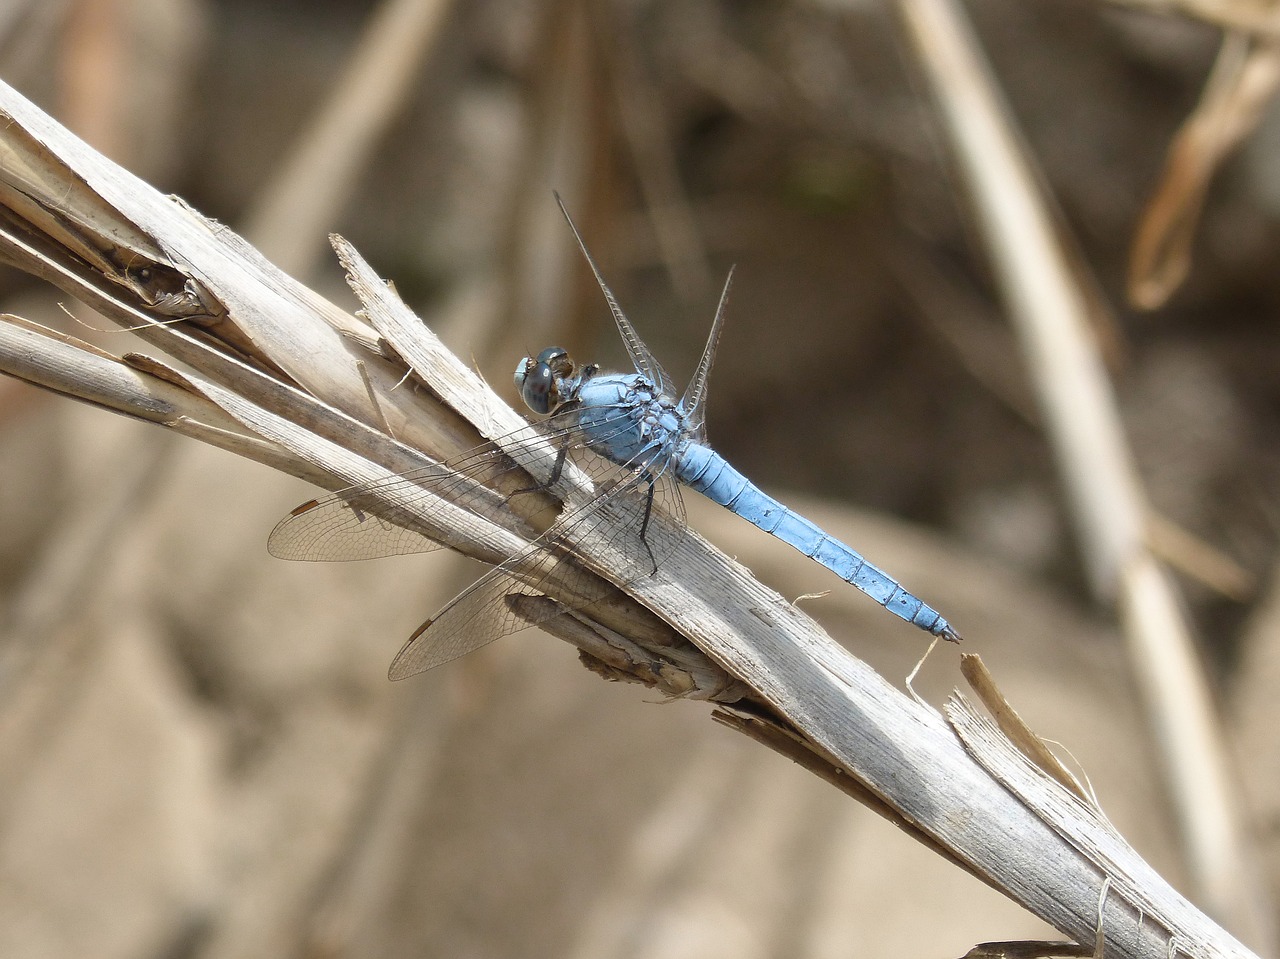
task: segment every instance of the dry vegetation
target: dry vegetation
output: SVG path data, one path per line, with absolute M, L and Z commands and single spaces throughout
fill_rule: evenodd
M 506 396 L 514 359 L 551 341 L 616 362 L 622 356 L 550 199 L 562 189 L 633 321 L 678 379 L 690 373 L 728 264 L 739 266 L 710 406 L 711 438 L 740 468 L 895 573 L 957 623 L 1031 726 L 1069 749 L 1116 828 L 1164 875 L 1259 953 L 1273 952 L 1280 768 L 1273 742 L 1277 620 L 1269 579 L 1276 538 L 1276 223 L 1275 16 L 1247 3 L 1187 8 L 1215 24 L 1079 2 L 971 3 L 974 37 L 931 18 L 946 6 L 595 0 L 325 3 L 17 2 L 0 14 L 0 77 L 125 167 L 240 232 L 286 271 L 354 311 L 324 234 L 343 233 L 453 348 Z M 265 534 L 310 488 L 260 465 L 3 379 L 0 403 L 0 956 L 811 956 L 960 954 L 979 940 L 1053 937 L 1051 929 L 807 772 L 706 721 L 706 706 L 595 681 L 563 645 L 530 631 L 406 684 L 387 684 L 386 664 L 405 636 L 477 572 L 447 554 L 335 566 L 284 564 L 265 556 Z M 924 649 L 909 630 L 841 584 L 803 609 L 897 685 Z M 693 525 L 787 598 L 832 588 L 832 578 L 729 515 L 690 502 Z M 122 354 L 138 344 L 46 284 L 15 271 L 2 277 L 0 307 Z M 934 653 L 913 688 L 936 705 L 962 680 L 950 650 Z M 964 55 L 986 56 L 998 97 L 965 67 Z

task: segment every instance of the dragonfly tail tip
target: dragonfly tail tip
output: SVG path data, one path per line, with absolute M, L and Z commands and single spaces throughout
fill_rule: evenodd
M 948 642 L 956 643 L 960 643 L 963 638 L 955 629 L 948 624 L 944 623 L 942 627 L 936 634 Z

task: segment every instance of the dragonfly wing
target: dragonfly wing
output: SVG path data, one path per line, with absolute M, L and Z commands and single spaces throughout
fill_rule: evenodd
M 529 475 L 517 462 L 540 463 L 549 474 L 558 448 L 571 448 L 585 444 L 573 421 L 563 418 L 529 425 L 491 442 L 485 443 L 442 464 L 431 465 L 349 488 L 303 503 L 277 524 L 268 539 L 268 552 L 279 559 L 311 561 L 348 561 L 432 551 L 444 545 L 430 536 L 419 516 L 431 517 L 441 509 L 441 498 L 490 519 L 502 514 L 512 493 L 531 486 Z M 543 530 L 554 522 L 555 514 L 530 518 Z
M 562 567 L 561 577 L 577 580 L 576 594 L 589 590 L 576 605 L 589 605 L 604 598 L 610 592 L 604 583 L 579 571 L 576 575 L 570 572 L 572 567 L 551 550 L 539 547 L 493 569 L 461 593 L 415 632 L 396 656 L 389 669 L 389 679 L 397 680 L 409 677 L 460 657 L 503 636 L 533 624 L 512 611 L 506 601 L 507 596 L 521 593 L 542 596 L 541 592 L 522 579 L 545 582 L 557 566 Z
M 605 298 L 635 369 L 647 377 L 663 394 L 671 394 L 672 381 L 657 359 L 640 338 L 633 326 L 622 310 L 585 243 L 558 193 L 552 193 L 572 232 L 577 243 Z
M 510 633 L 538 623 L 512 611 L 506 597 L 516 594 L 551 595 L 559 604 L 546 612 L 546 617 L 588 608 L 615 594 L 612 586 L 566 557 L 566 550 L 588 548 L 594 555 L 607 557 L 613 577 L 624 584 L 648 576 L 671 552 L 684 522 L 684 510 L 679 487 L 665 471 L 653 477 L 653 501 L 649 502 L 649 477 L 634 473 L 582 506 L 568 509 L 559 521 L 526 550 L 494 569 L 462 592 L 412 635 L 390 665 L 389 676 L 393 680 L 406 678 L 450 661 Z M 646 516 L 651 516 L 641 538 Z
M 268 539 L 268 552 L 279 559 L 310 561 L 347 561 L 431 551 L 443 545 L 413 528 L 417 523 L 407 511 L 402 514 L 382 501 L 374 502 L 377 487 L 386 483 L 354 487 L 302 504 L 276 525 Z M 397 481 L 413 497 L 426 493 L 424 488 L 403 474 Z
M 615 468 L 611 474 L 598 475 L 589 467 L 600 493 L 596 500 L 574 511 L 557 531 L 559 538 L 570 546 L 596 558 L 620 582 L 625 584 L 650 575 L 673 552 L 680 534 L 686 527 L 684 502 L 668 462 L 637 471 Z

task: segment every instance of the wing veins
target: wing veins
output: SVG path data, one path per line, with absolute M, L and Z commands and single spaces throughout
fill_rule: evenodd
M 583 521 L 633 498 L 637 517 L 642 506 L 639 495 L 631 496 L 638 486 L 647 482 L 651 463 L 640 467 L 624 466 L 630 475 L 612 490 L 581 505 L 568 507 L 558 520 L 524 550 L 495 567 L 456 596 L 442 610 L 416 630 L 392 662 L 388 675 L 395 681 L 448 662 L 519 629 L 533 624 L 513 612 L 503 597 L 509 593 L 550 594 L 560 609 L 551 615 L 588 608 L 609 597 L 616 586 L 580 559 L 582 540 L 565 535 L 581 529 Z M 669 461 L 651 475 L 654 484 L 662 484 L 669 496 L 661 502 L 677 515 L 683 512 L 679 488 L 667 474 Z M 632 566 L 618 577 L 623 584 L 651 574 L 651 548 L 643 541 L 647 552 L 622 558 Z M 617 537 L 640 533 L 625 523 L 615 524 L 612 529 L 594 528 L 589 535 L 600 537 L 596 545 L 612 548 Z M 555 590 L 545 589 L 555 573 L 562 577 Z M 659 547 L 659 561 L 668 554 Z

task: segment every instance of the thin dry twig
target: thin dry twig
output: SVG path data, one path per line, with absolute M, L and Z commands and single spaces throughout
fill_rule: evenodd
M 1214 174 L 1233 150 L 1258 127 L 1280 83 L 1280 39 L 1257 39 L 1239 31 L 1225 35 L 1218 58 L 1198 106 L 1182 126 L 1169 149 L 1164 170 L 1136 230 L 1129 260 L 1128 297 L 1135 306 L 1152 311 L 1165 303 L 1185 279 L 1190 269 L 1193 243 L 1206 192 Z

